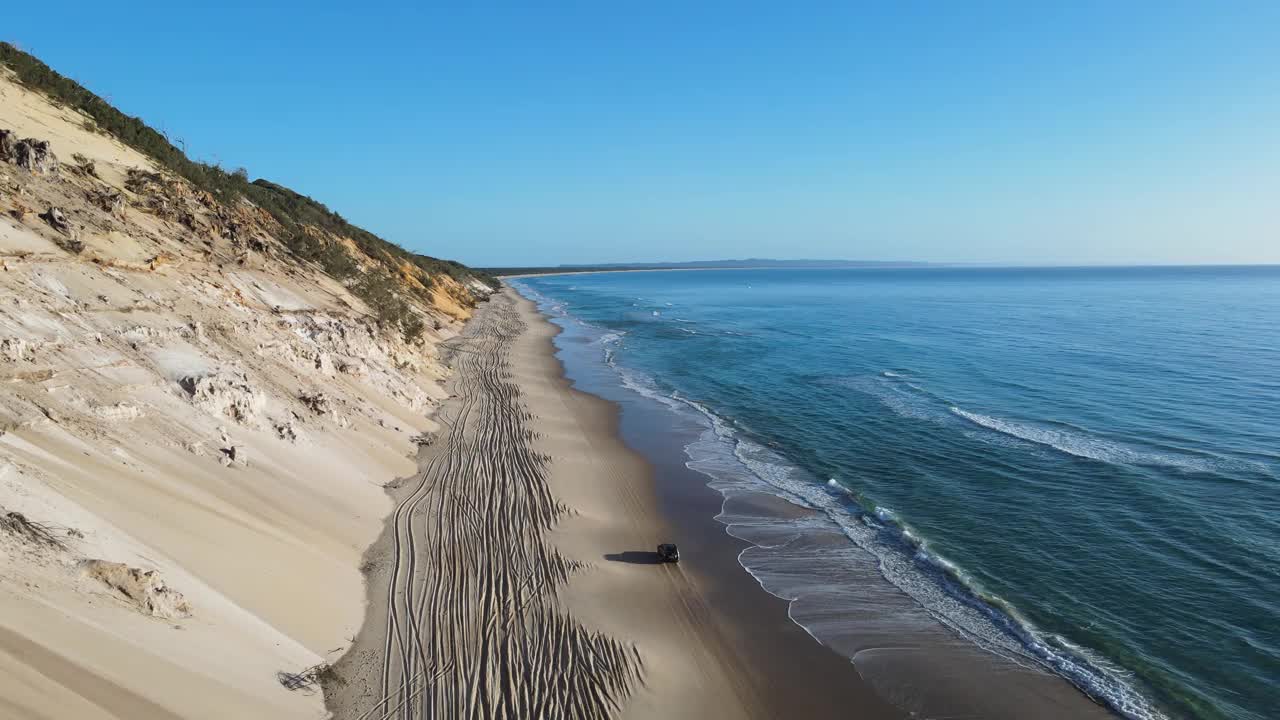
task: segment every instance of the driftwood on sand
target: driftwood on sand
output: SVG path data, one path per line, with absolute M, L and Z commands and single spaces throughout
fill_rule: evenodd
M 0 516 L 0 529 L 14 536 L 34 544 L 60 550 L 66 550 L 65 542 L 57 528 L 51 525 L 30 520 L 23 513 L 10 511 Z

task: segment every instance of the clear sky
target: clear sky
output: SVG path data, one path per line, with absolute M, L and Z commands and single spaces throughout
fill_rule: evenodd
M 1017 263 L 1280 262 L 1280 2 L 1066 1 L 1062 2 L 732 2 L 282 3 L 53 2 L 7 4 L 1 36 L 184 142 L 190 154 L 289 185 L 409 249 L 481 265 L 767 257 L 799 257 Z

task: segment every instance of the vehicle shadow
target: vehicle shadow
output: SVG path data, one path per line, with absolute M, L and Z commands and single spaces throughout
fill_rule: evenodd
M 613 562 L 620 562 L 632 564 L 663 564 L 663 559 L 657 552 L 647 551 L 625 551 L 620 553 L 612 553 L 604 555 L 604 559 Z

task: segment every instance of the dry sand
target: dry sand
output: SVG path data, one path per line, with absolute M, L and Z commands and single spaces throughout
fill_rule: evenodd
M 369 550 L 369 614 L 357 642 L 325 679 L 326 701 L 337 718 L 434 717 L 607 717 L 614 713 L 640 680 L 641 662 L 633 647 L 584 626 L 558 606 L 556 589 L 582 567 L 559 553 L 547 540 L 548 530 L 573 511 L 552 494 L 547 478 L 553 458 L 532 446 L 537 435 L 520 387 L 513 381 L 514 347 L 527 328 L 508 292 L 492 299 L 449 346 L 456 373 L 448 387 L 454 397 L 441 414 L 444 430 L 420 453 L 420 471 L 399 484 L 392 521 L 381 539 Z

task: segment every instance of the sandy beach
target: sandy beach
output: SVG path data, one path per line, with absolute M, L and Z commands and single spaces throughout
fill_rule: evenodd
M 559 330 L 508 288 L 489 302 L 450 347 L 456 370 L 442 414 L 443 431 L 419 456 L 419 472 L 397 484 L 393 523 L 366 556 L 370 608 L 356 645 L 336 664 L 325 685 L 327 705 L 337 718 L 396 717 L 426 711 L 442 716 L 549 717 L 846 717 L 893 717 L 897 714 L 868 691 L 846 661 L 816 643 L 786 619 L 785 608 L 733 565 L 734 543 L 721 532 L 693 544 L 706 550 L 675 565 L 655 563 L 654 546 L 675 535 L 654 494 L 653 468 L 617 435 L 617 406 L 569 387 L 550 340 Z

